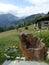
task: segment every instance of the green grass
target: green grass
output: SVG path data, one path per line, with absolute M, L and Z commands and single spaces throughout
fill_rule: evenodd
M 15 30 L 10 30 L 12 31 L 8 31 L 1 33 L 0 34 L 0 52 L 4 52 L 5 49 L 11 46 L 16 46 L 20 43 L 19 38 L 19 32 L 18 32 Z M 44 39 L 46 43 L 46 47 L 47 45 L 49 48 L 49 31 L 47 30 L 48 31 L 42 30 L 40 31 L 42 32 L 37 32 L 34 28 L 32 24 L 31 26 L 27 27 L 30 29 L 26 30 L 23 28 L 18 29 L 22 31 L 22 32 L 31 33 L 35 36 L 39 37 Z
M 5 49 L 7 49 L 9 47 L 14 46 L 18 46 L 20 42 L 19 39 L 19 32 L 18 34 L 16 30 L 10 30 L 12 31 L 8 31 L 6 32 L 0 33 L 0 63 L 1 63 L 7 58 L 4 57 L 4 53 Z
M 41 31 L 41 32 L 38 36 L 41 38 L 43 38 L 47 47 L 49 47 L 49 31 L 48 30 L 46 31 Z
M 7 32 L 0 33 L 0 62 L 6 60 L 5 59 L 5 57 L 3 56 L 5 49 L 7 49 L 9 47 L 14 46 L 18 46 L 20 42 L 19 37 L 19 33 L 21 33 L 16 31 L 16 30 L 13 30 L 9 31 L 5 31 Z M 49 46 L 49 31 L 47 30 L 46 32 L 45 29 L 41 30 L 41 32 L 37 32 L 34 28 L 33 25 L 27 27 L 30 29 L 26 30 L 24 28 L 20 28 L 19 31 L 26 32 L 27 33 L 31 33 L 35 36 L 45 39 L 45 43 L 48 48 Z M 3 60 L 3 59 L 4 59 L 5 60 Z
M 15 46 L 13 45 L 17 46 L 19 43 L 19 37 L 18 39 L 19 35 L 16 31 L 17 30 L 10 30 L 12 31 L 8 31 L 6 32 L 0 33 L 0 52 L 4 51 L 4 50 L 10 46 Z

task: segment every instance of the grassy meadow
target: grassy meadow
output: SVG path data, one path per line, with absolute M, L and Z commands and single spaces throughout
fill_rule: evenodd
M 46 46 L 49 47 L 49 30 L 46 29 L 48 28 L 44 29 L 44 27 L 41 31 L 41 32 L 35 30 L 33 26 L 34 25 L 28 26 L 28 30 L 26 30 L 23 28 L 19 28 L 19 29 L 18 33 L 16 29 L 14 30 L 12 30 L 0 33 L 0 63 L 5 60 L 5 57 L 3 56 L 5 49 L 7 49 L 9 47 L 14 46 L 18 46 L 20 42 L 19 38 L 20 32 L 31 33 L 35 36 L 39 37 L 44 39 L 45 41 Z
M 34 33 L 34 32 L 32 27 L 28 27 L 31 29 L 27 30 L 23 29 L 25 28 L 20 28 L 18 32 L 17 31 L 16 29 L 14 30 L 4 32 L 0 33 L 0 52 L 4 52 L 5 49 L 11 46 L 16 46 L 21 42 L 19 40 L 20 30 L 23 32 L 30 33 Z
M 15 31 L 17 30 L 10 30 L 12 31 L 8 31 L 6 32 L 0 33 L 0 51 L 2 52 L 3 51 L 10 46 L 15 46 L 13 45 L 17 46 L 19 43 L 18 39 L 19 41 L 18 37 L 20 35 Z

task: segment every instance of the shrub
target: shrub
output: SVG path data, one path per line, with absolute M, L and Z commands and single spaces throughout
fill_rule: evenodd
M 20 48 L 13 46 L 15 47 L 9 47 L 9 48 L 5 50 L 5 56 L 7 59 L 11 59 L 12 60 L 16 59 L 17 56 L 21 57 L 19 56 L 21 55 L 19 49 Z
M 3 52 L 0 52 L 0 63 L 4 62 L 6 59 Z
M 39 37 L 44 39 L 45 41 L 46 46 L 49 47 L 49 31 L 45 31 L 47 32 L 40 32 Z
M 28 30 L 28 27 L 25 27 L 26 30 Z

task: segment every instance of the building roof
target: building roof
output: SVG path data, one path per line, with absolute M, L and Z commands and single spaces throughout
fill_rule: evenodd
M 49 15 L 46 15 L 42 17 L 37 19 L 36 22 L 36 23 L 40 21 L 49 21 Z

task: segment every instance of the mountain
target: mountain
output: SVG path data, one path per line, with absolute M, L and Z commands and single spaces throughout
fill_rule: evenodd
M 22 18 L 19 20 L 20 23 L 23 22 L 21 23 L 33 20 L 36 16 L 41 16 L 39 15 L 44 16 L 46 14 L 43 13 L 39 13 L 37 14 L 33 14 L 29 16 Z
M 44 16 L 44 14 L 42 13 L 38 13 L 40 14 L 34 14 L 25 18 L 25 20 L 29 20 L 33 19 L 37 16 L 41 16 L 39 15 Z
M 3 27 L 9 24 L 16 22 L 17 24 L 17 21 L 19 18 L 9 13 L 5 14 L 0 14 L 0 27 Z
M 22 17 L 20 18 L 9 13 L 6 14 L 0 14 L 0 27 L 4 27 L 9 26 L 15 24 L 17 24 L 29 21 L 33 20 L 36 16 L 42 15 L 42 16 L 46 14 L 40 13 L 42 14 L 38 13 L 40 14 L 34 14 L 26 17 Z

